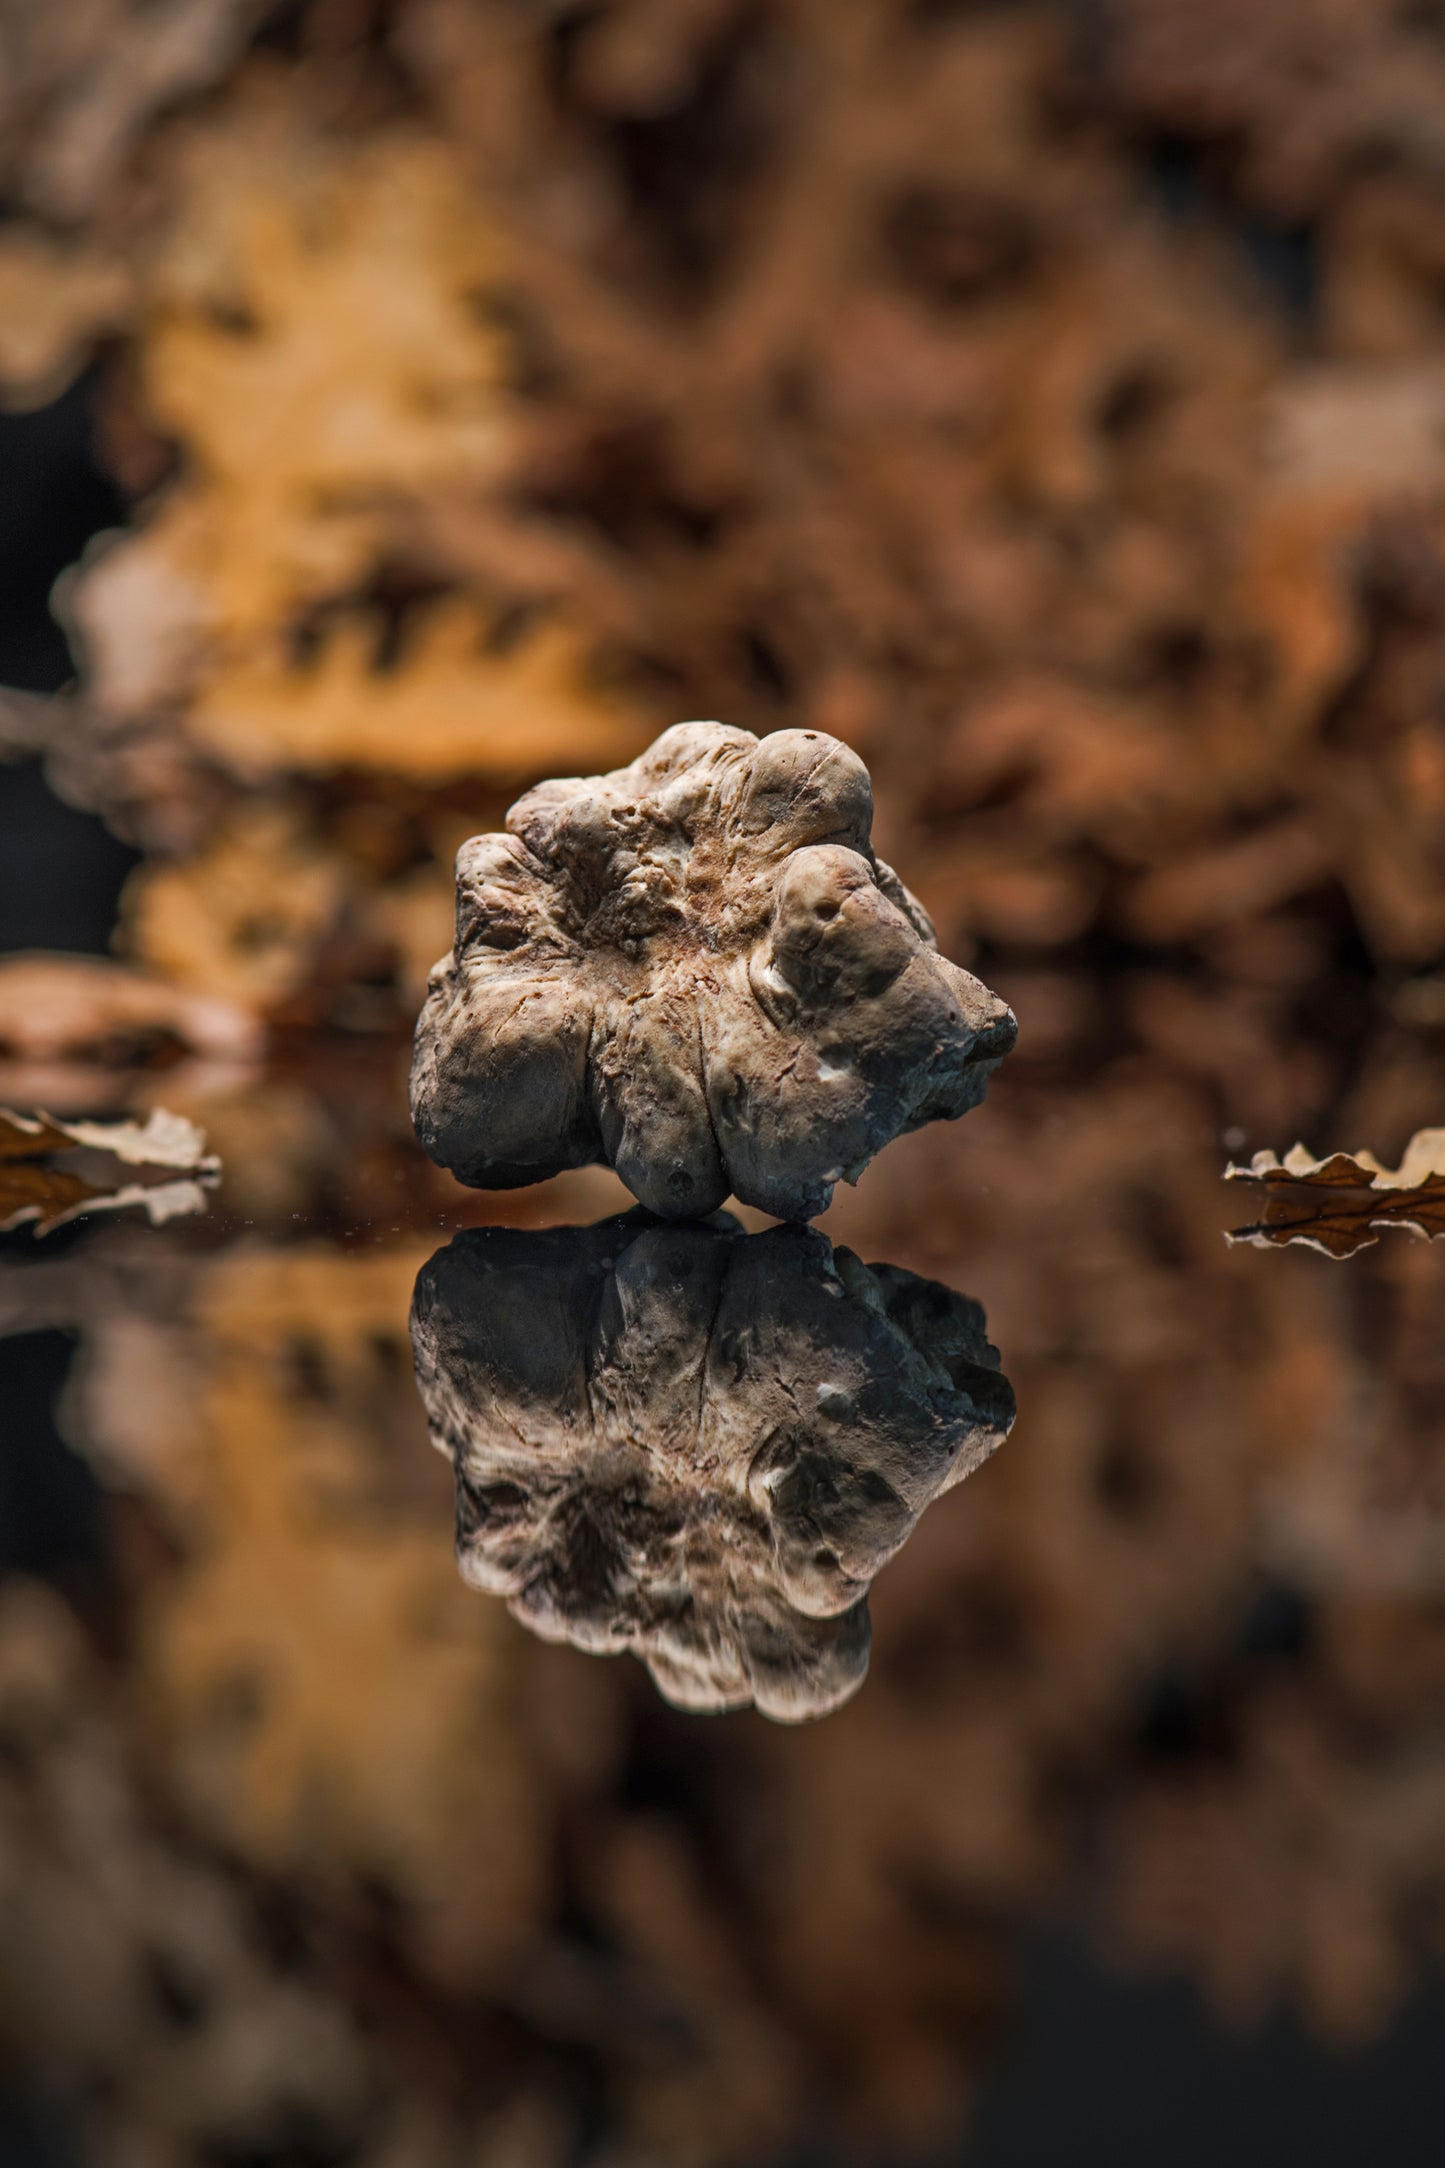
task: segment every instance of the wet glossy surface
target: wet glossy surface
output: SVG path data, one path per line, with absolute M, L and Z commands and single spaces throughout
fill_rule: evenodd
M 735 1223 L 672 1227 L 635 1212 L 585 1229 L 468 1231 L 425 1264 L 411 1309 L 416 1371 L 434 1442 L 455 1464 L 458 1565 L 471 1586 L 508 1598 L 513 1615 L 544 1637 L 605 1654 L 631 1647 L 669 1701 L 702 1712 L 750 1705 L 786 1722 L 829 1715 L 861 1685 L 869 1654 L 868 1588 L 931 1501 L 979 1467 L 1007 1435 L 1015 1405 L 977 1306 L 935 1282 L 860 1261 L 796 1224 L 749 1237 Z
M 202 1214 L 149 1229 L 133 1209 L 0 1241 L 0 2168 L 1281 2168 L 1438 2168 L 1445 1892 L 1445 1248 L 1406 1235 L 1445 1205 L 1337 1198 L 1334 1250 L 1226 1248 L 1225 1227 L 1289 1233 L 1298 1199 L 1221 1190 L 1226 1160 L 1368 1148 L 1386 1169 L 1445 1115 L 1445 448 L 1440 7 L 902 0 L 0 0 L 0 1108 L 121 1117 L 157 1101 L 203 1126 L 225 1169 Z M 607 1223 L 627 1201 L 603 1175 L 479 1199 L 418 1158 L 405 1121 L 406 1042 L 453 924 L 453 854 L 543 779 L 612 769 L 684 716 L 841 737 L 874 777 L 877 848 L 1021 1025 L 985 1108 L 889 1148 L 804 1246 L 760 1226 L 666 1250 Z M 765 1010 L 828 963 L 791 907 Z M 57 1214 L 114 1182 L 77 1160 L 40 1185 Z M 1018 1420 L 963 1482 L 946 1479 L 1002 1422 L 1005 1373 Z M 417 1394 L 409 1316 L 421 1281 L 426 1397 Z M 514 1143 L 538 1108 L 492 1106 Z M 975 1359 L 974 1303 L 1002 1368 Z
M 409 1145 L 384 1066 L 332 1064 L 170 1100 L 204 1122 L 228 1169 L 209 1215 L 159 1231 L 121 1222 L 5 1241 L 0 1302 L 14 1431 L 0 1615 L 0 1901 L 38 2079 L 22 2096 L 67 2159 L 210 2145 L 227 2160 L 532 2161 L 1018 2159 L 1065 2037 L 1097 2043 L 1089 2084 L 1128 2057 L 1098 1965 L 1126 1998 L 1171 1980 L 1178 2097 L 1211 2068 L 1253 2132 L 1280 2071 L 1285 2130 L 1302 2129 L 1300 2072 L 1373 2042 L 1335 2121 L 1357 2135 L 1412 2092 L 1412 2010 L 1437 1961 L 1445 1816 L 1445 1517 L 1437 1479 L 1445 1304 L 1441 1249 L 1398 1234 L 1353 1260 L 1225 1248 L 1239 1196 L 1218 1187 L 1225 1150 L 1187 1098 L 1121 1072 L 1064 1093 L 1027 1074 L 966 1126 L 904 1140 L 811 1232 L 649 1228 L 600 1172 L 499 1199 L 456 1192 Z M 1158 2118 L 1113 2123 L 1120 2160 L 1158 2149 Z M 700 1709 L 750 1699 L 801 1724 Z M 502 1206 L 513 1226 L 452 1236 Z

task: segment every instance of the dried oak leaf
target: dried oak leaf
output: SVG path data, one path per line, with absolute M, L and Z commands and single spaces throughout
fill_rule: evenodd
M 1445 155 L 1440 117 L 1445 76 L 1438 35 L 1428 13 L 1378 0 L 1274 0 L 1266 7 L 1228 0 L 1110 0 L 1108 37 L 1098 40 L 1106 77 L 1129 118 L 1209 151 L 1238 187 L 1278 218 L 1296 221 L 1331 204 L 1342 183 L 1358 171 L 1416 165 L 1433 178 Z
M 1339 1260 L 1375 1243 L 1382 1228 L 1401 1227 L 1428 1238 L 1445 1235 L 1445 1129 L 1426 1129 L 1413 1135 L 1397 1168 L 1388 1170 L 1368 1151 L 1314 1158 L 1298 1143 L 1280 1160 L 1273 1151 L 1259 1151 L 1247 1167 L 1230 1165 L 1224 1179 L 1251 1179 L 1266 1186 L 1268 1201 L 1263 1221 L 1230 1234 L 1226 1239 L 1263 1248 L 1301 1242 Z
M 204 1209 L 206 1192 L 219 1179 L 219 1162 L 205 1151 L 205 1137 L 190 1121 L 157 1107 L 140 1123 L 132 1121 L 62 1121 L 45 1114 L 28 1115 L 0 1108 L 0 1234 L 31 1222 L 42 1235 L 87 1212 L 140 1207 L 154 1225 Z M 79 1152 L 103 1154 L 125 1166 L 169 1171 L 170 1179 L 152 1183 L 100 1178 L 92 1173 L 93 1159 L 57 1165 L 58 1158 Z
M 1017 1035 L 1013 1012 L 978 980 L 943 958 L 921 907 L 871 848 L 872 792 L 866 767 L 844 744 L 817 731 L 780 731 L 763 738 L 710 721 L 675 725 L 632 765 L 607 775 L 546 781 L 511 807 L 506 833 L 472 837 L 458 853 L 456 945 L 436 968 L 417 1029 L 410 1101 L 419 1136 L 429 1154 L 474 1187 L 508 1189 L 593 1162 L 611 1164 L 643 1205 L 669 1219 L 707 1215 L 729 1195 L 783 1218 L 811 1218 L 896 1135 L 974 1108 Z
M 514 786 L 550 766 L 587 768 L 629 758 L 650 736 L 650 717 L 597 681 L 574 620 L 551 614 L 513 627 L 499 613 L 512 595 L 504 575 L 477 581 L 426 541 L 432 505 L 483 503 L 517 458 L 508 341 L 484 306 L 504 254 L 450 151 L 423 132 L 388 127 L 361 143 L 330 140 L 293 95 L 263 77 L 241 86 L 215 128 L 173 131 L 157 155 L 174 210 L 166 232 L 139 251 L 134 378 L 147 423 L 181 450 L 179 472 L 131 530 L 99 539 L 66 582 L 62 608 L 81 660 L 84 706 L 73 723 L 94 768 L 119 734 L 117 775 L 96 784 L 104 801 L 130 773 L 138 834 L 168 841 L 164 805 L 200 769 L 242 780 L 334 770 L 375 770 L 427 782 L 481 774 Z M 399 571 L 421 590 L 402 607 L 391 597 Z
M 243 804 L 198 853 L 190 858 L 140 867 L 128 883 L 122 907 L 127 939 L 142 962 L 178 986 L 203 990 L 251 1011 L 272 1009 L 306 982 L 325 941 L 340 920 L 352 883 L 347 867 L 308 829 L 298 809 L 275 799 L 262 798 Z
M 496 481 L 516 448 L 505 396 L 506 347 L 478 304 L 499 264 L 492 232 L 443 145 L 394 129 L 347 151 L 325 141 L 286 98 L 239 97 L 224 126 L 177 138 L 164 168 L 180 212 L 146 266 L 136 371 L 148 421 L 185 452 L 183 470 L 134 532 L 106 538 L 72 579 L 65 607 L 84 655 L 88 695 L 108 717 L 148 721 L 159 710 L 183 715 L 203 692 L 225 751 L 257 690 L 254 672 L 275 678 L 286 643 L 309 613 L 362 592 L 386 553 L 394 522 L 439 491 L 479 490 Z M 280 745 L 264 745 L 267 696 L 278 736 L 299 738 L 305 765 L 307 694 L 319 699 L 324 740 L 347 674 L 344 649 L 328 669 L 296 665 L 287 700 L 261 687 L 259 763 L 285 761 Z M 386 751 L 405 766 L 407 739 L 401 730 Z M 366 724 L 342 757 L 365 758 Z
M 116 327 L 126 316 L 134 291 L 127 266 L 101 249 L 62 245 L 32 230 L 22 227 L 0 233 L 0 406 L 15 409 L 42 406 L 58 396 L 75 373 L 89 345 L 102 332 Z
M 97 212 L 144 126 L 166 105 L 221 78 L 266 10 L 266 0 L 63 0 L 7 0 L 0 12 L 0 186 L 59 219 L 80 220 Z
M 1321 710 L 1337 695 L 1365 658 L 1370 632 L 1361 599 L 1358 564 L 1372 526 L 1384 508 L 1438 506 L 1445 496 L 1445 370 L 1432 354 L 1393 361 L 1318 365 L 1282 373 L 1261 405 L 1258 485 L 1244 501 L 1236 574 L 1236 607 L 1270 645 L 1275 680 L 1271 703 L 1287 741 L 1307 738 L 1317 728 Z
M 634 709 L 588 684 L 584 647 L 572 628 L 555 620 L 529 629 L 501 652 L 490 651 L 488 615 L 471 599 L 457 594 L 427 610 L 393 665 L 379 668 L 380 626 L 362 609 L 345 615 L 324 635 L 315 657 L 299 664 L 280 642 L 203 682 L 188 715 L 188 732 L 240 774 L 363 767 L 429 781 L 480 774 L 514 783 L 553 767 L 624 760 L 638 749 L 644 729 Z
M 451 930 L 454 909 L 452 863 L 459 838 L 475 824 L 471 816 L 439 813 L 425 822 L 419 859 L 396 870 L 378 869 L 346 835 L 309 819 L 307 805 L 278 792 L 240 801 L 198 850 L 171 860 L 157 859 L 135 870 L 122 897 L 123 938 L 140 961 L 190 998 L 217 998 L 255 1019 L 283 1013 L 292 1020 L 330 1012 L 335 999 L 353 1013 L 371 996 L 393 1016 L 398 1002 L 412 1015 L 425 995 L 429 969 Z M 392 841 L 383 820 L 381 842 Z
M 0 1078 L 16 1072 L 89 1072 L 93 1082 L 96 1067 L 143 1059 L 159 1043 L 168 1043 L 184 1053 L 227 1064 L 244 1063 L 260 1051 L 255 1022 L 241 1008 L 209 992 L 191 992 L 115 962 L 81 955 L 35 952 L 0 959 Z

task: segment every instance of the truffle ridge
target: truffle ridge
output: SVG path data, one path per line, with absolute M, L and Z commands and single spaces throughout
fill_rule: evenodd
M 785 1219 L 808 1219 L 826 1209 L 838 1179 L 853 1179 L 895 1135 L 973 1108 L 1017 1035 L 1013 1012 L 976 978 L 943 958 L 924 910 L 871 848 L 872 791 L 865 765 L 846 745 L 818 731 L 786 730 L 762 738 L 711 721 L 672 727 L 628 767 L 600 777 L 546 781 L 516 801 L 503 833 L 473 837 L 458 850 L 455 948 L 435 967 L 417 1029 L 410 1095 L 417 1132 L 428 1153 L 471 1186 L 507 1189 L 591 1162 L 610 1163 L 640 1203 L 664 1218 L 704 1217 L 729 1196 Z

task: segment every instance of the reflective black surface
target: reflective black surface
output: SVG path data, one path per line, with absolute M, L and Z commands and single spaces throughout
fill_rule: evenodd
M 384 2162 L 397 2129 L 422 2168 L 452 2168 L 467 2144 L 545 2168 L 679 2157 L 710 2163 L 1026 2163 L 1064 2143 L 1099 2168 L 1209 2155 L 1221 2123 L 1343 2165 L 1370 2129 L 1418 2161 L 1445 1797 L 1434 1473 L 1445 1306 L 1439 1247 L 1392 1235 L 1343 1266 L 1313 1251 L 1228 1250 L 1216 1141 L 1122 1077 L 1087 1091 L 1007 1093 L 978 1127 L 899 1144 L 821 1228 L 659 1227 L 592 1176 L 512 1200 L 531 1225 L 465 1227 L 406 1138 L 398 1077 L 342 1061 L 189 1097 L 227 1168 L 205 1214 L 158 1229 L 120 1220 L 0 1243 L 8 1514 L 0 1604 L 0 1909 L 17 2138 L 49 2160 L 108 2163 L 118 2133 L 145 2159 Z
M 788 1721 L 824 1715 L 856 1691 L 869 1660 L 868 1587 L 933 1498 L 974 1471 L 1008 1433 L 1015 1405 L 975 1303 L 891 1266 L 867 1267 L 816 1231 L 786 1225 L 749 1238 L 736 1223 L 670 1227 L 638 1212 L 589 1228 L 467 1231 L 429 1261 L 419 1277 L 411 1320 L 418 1378 L 434 1441 L 456 1464 L 459 1567 L 473 1586 L 507 1598 L 513 1614 L 542 1635 L 598 1652 L 633 1649 L 669 1700 L 699 1711 L 747 1705 Z

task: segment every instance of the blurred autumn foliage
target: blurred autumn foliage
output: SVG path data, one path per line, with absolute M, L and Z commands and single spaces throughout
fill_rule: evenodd
M 281 1017 L 397 1021 L 446 937 L 448 864 L 457 840 L 536 774 L 609 766 L 681 714 L 827 727 L 862 750 L 878 781 L 884 849 L 906 864 L 954 950 L 1172 974 L 1115 1023 L 1235 1086 L 1245 1121 L 1288 1103 L 1328 1110 L 1370 980 L 1438 1024 L 1445 927 L 1445 752 L 1438 716 L 1445 379 L 1437 348 L 1445 49 L 1424 17 L 1381 0 L 1280 10 L 1117 4 L 1087 38 L 1063 12 L 790 1 L 576 8 L 463 0 L 321 0 L 276 11 L 220 0 L 53 11 L 9 1 L 1 33 L 14 89 L 0 141 L 15 213 L 0 231 L 0 381 L 11 404 L 47 399 L 96 351 L 98 446 L 136 508 L 62 585 L 80 671 L 72 694 L 10 714 L 10 739 L 44 746 L 57 784 L 145 846 L 121 936 L 138 965 Z M 1281 1078 L 1302 1020 L 1334 1066 Z
M 0 693 L 0 751 L 42 754 L 53 786 L 143 851 L 122 903 L 116 958 L 0 961 L 0 1100 L 79 1114 L 170 1106 L 200 1122 L 225 1162 L 227 1220 L 3 1265 L 0 1328 L 78 1332 L 65 1428 L 118 1494 L 123 1666 L 34 1585 L 0 1598 L 0 2039 L 82 2099 L 86 2158 L 141 2164 L 277 2157 L 277 2130 L 367 2168 L 762 2161 L 835 2116 L 883 2143 L 932 2142 L 967 2104 L 1005 2002 L 1008 1923 L 1062 1906 L 1129 1962 L 1184 1967 L 1232 2019 L 1297 2006 L 1332 2040 L 1377 2032 L 1445 1936 L 1445 1516 L 1439 1438 L 1445 1310 L 1438 1255 L 1401 1236 L 1350 1262 L 1224 1248 L 1221 1164 L 1256 1144 L 1402 1148 L 1441 1115 L 1445 995 L 1445 37 L 1438 11 L 1400 0 L 1110 0 L 1100 9 L 855 0 L 0 0 L 0 394 L 20 410 L 89 373 L 97 455 L 130 507 L 58 587 L 76 678 L 54 698 Z M 1020 1400 L 1018 1431 L 993 1466 L 927 1518 L 874 1592 L 874 1673 L 851 1708 L 807 1735 L 669 1716 L 638 1677 L 533 1643 L 454 1578 L 446 1470 L 427 1453 L 403 1340 L 409 1284 L 448 1215 L 483 1213 L 409 1147 L 400 1081 L 418 991 L 449 937 L 453 850 L 541 774 L 607 768 L 691 715 L 831 730 L 870 762 L 880 849 L 1021 1018 L 1021 1048 L 971 1124 L 899 1143 L 828 1219 L 837 1240 L 977 1294 Z M 589 1219 L 617 1194 L 587 1173 L 505 1203 L 515 1218 Z

